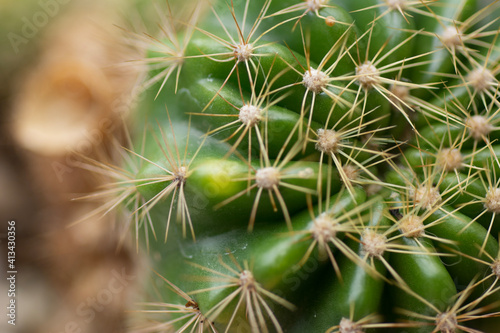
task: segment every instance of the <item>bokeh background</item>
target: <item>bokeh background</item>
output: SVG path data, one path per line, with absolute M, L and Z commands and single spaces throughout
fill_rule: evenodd
M 135 35 L 156 34 L 167 7 L 166 1 L 120 0 L 0 0 L 0 260 L 1 264 L 0 295 L 0 332 L 58 333 L 75 332 L 126 332 L 130 324 L 127 310 L 133 309 L 146 275 L 143 265 L 145 259 L 137 254 L 133 237 L 123 230 L 123 216 L 95 212 L 103 204 L 98 200 L 74 200 L 87 194 L 99 191 L 107 181 L 106 176 L 89 170 L 90 161 L 113 164 L 117 159 L 117 146 L 126 145 L 125 129 L 140 95 L 144 74 L 143 50 Z M 8 300 L 6 235 L 8 221 L 16 220 L 16 326 L 9 325 L 6 310 Z M 171 11 L 180 13 L 190 6 L 190 2 L 170 0 Z

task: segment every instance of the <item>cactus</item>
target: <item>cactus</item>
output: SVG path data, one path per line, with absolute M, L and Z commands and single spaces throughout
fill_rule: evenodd
M 221 0 L 197 3 L 190 19 L 177 17 L 167 8 L 161 36 L 138 36 L 146 47 L 144 62 L 150 65 L 148 88 L 134 116 L 130 146 L 123 151 L 125 165 L 113 166 L 96 163 L 91 168 L 111 177 L 110 187 L 94 195 L 109 198 L 101 210 L 121 209 L 130 212 L 129 225 L 134 225 L 138 251 L 148 253 L 153 272 L 152 283 L 143 286 L 151 296 L 136 311 L 146 323 L 133 329 L 140 332 L 363 332 L 372 330 L 402 332 L 494 332 L 487 322 L 498 315 L 500 302 L 499 263 L 500 163 L 498 157 L 500 50 L 499 1 L 479 5 L 473 0 L 306 0 Z

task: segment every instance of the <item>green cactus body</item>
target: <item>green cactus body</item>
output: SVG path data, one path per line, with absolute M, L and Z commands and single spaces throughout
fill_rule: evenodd
M 435 251 L 432 245 L 421 239 L 420 241 L 428 253 L 416 254 L 396 254 L 391 256 L 391 262 L 392 266 L 406 283 L 406 287 L 412 289 L 412 295 L 408 295 L 408 291 L 399 288 L 393 291 L 393 300 L 397 308 L 412 312 L 417 315 L 408 314 L 410 320 L 414 320 L 418 318 L 418 315 L 431 317 L 438 311 L 445 311 L 447 306 L 451 305 L 452 298 L 456 293 L 455 284 L 446 270 L 438 257 L 432 255 Z M 412 328 L 408 328 L 409 331 L 422 332 L 432 332 L 434 328 L 421 325 L 420 327 Z M 415 239 L 404 238 L 400 241 L 405 245 L 417 247 L 419 245 Z
M 135 213 L 136 232 L 147 234 L 139 250 L 147 245 L 156 276 L 153 285 L 144 287 L 160 299 L 149 299 L 139 314 L 144 320 L 159 323 L 140 332 L 421 332 L 476 332 L 473 327 L 489 332 L 484 320 L 498 315 L 500 264 L 498 244 L 500 201 L 500 147 L 498 143 L 500 24 L 495 16 L 500 6 L 498 0 L 484 8 L 474 0 L 359 0 L 285 0 L 199 1 L 192 18 L 172 18 L 173 22 L 182 22 L 179 33 L 170 26 L 163 27 L 163 37 L 155 38 L 147 49 L 147 63 L 152 63 L 150 87 L 134 116 L 133 145 L 128 154 L 141 163 L 126 171 L 126 181 L 116 176 L 116 202 Z M 149 123 L 145 133 L 141 125 Z

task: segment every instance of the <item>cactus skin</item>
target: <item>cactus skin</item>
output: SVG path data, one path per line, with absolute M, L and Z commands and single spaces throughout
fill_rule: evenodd
M 145 148 L 131 153 L 142 161 L 133 183 L 144 204 L 134 211 L 143 225 L 165 235 L 152 242 L 146 235 L 152 265 L 157 273 L 154 288 L 159 296 L 148 305 L 166 310 L 160 316 L 148 307 L 141 309 L 142 316 L 158 323 L 145 329 L 149 332 L 363 332 L 367 331 L 428 332 L 493 332 L 485 318 L 495 317 L 499 307 L 498 278 L 500 274 L 498 235 L 500 228 L 500 174 L 498 130 L 500 59 L 499 1 L 481 9 L 475 0 L 450 1 L 322 0 L 295 1 L 221 0 L 212 2 L 213 10 L 201 15 L 199 6 L 180 34 L 169 30 L 158 49 L 148 48 L 148 62 L 159 64 L 150 75 L 161 74 L 135 115 L 137 119 L 154 119 L 144 137 L 137 134 L 135 146 Z

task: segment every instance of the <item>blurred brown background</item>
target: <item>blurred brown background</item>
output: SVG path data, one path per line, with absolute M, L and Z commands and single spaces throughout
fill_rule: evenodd
M 128 115 L 133 109 L 136 92 L 144 73 L 141 67 L 129 61 L 139 59 L 142 53 L 129 42 L 130 36 L 123 28 L 142 33 L 155 27 L 158 17 L 150 1 L 27 0 L 19 1 L 0 0 L 0 216 L 1 270 L 0 291 L 1 309 L 0 332 L 125 332 L 127 324 L 124 311 L 131 308 L 141 278 L 136 268 L 138 261 L 134 242 L 120 243 L 122 217 L 111 214 L 92 214 L 102 203 L 95 201 L 72 199 L 100 190 L 107 178 L 81 168 L 83 160 L 91 159 L 102 163 L 114 163 L 116 147 L 124 142 L 123 134 Z M 16 326 L 9 325 L 5 310 L 9 300 L 7 279 L 7 221 L 16 221 L 15 267 L 16 271 Z

